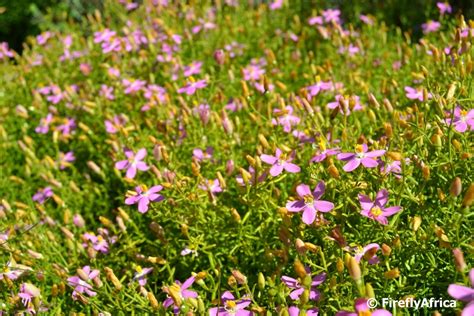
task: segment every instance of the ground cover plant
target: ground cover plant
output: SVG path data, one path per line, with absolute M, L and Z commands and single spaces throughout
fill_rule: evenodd
M 431 15 L 422 27 L 423 38 L 417 39 L 367 14 L 348 19 L 336 8 L 320 5 L 303 14 L 299 1 L 274 1 L 257 4 L 233 0 L 209 2 L 146 0 L 140 3 L 105 0 L 102 11 L 86 16 L 82 23 L 62 23 L 61 29 L 49 29 L 28 40 L 20 56 L 3 43 L 0 47 L 1 152 L 0 215 L 0 310 L 5 314 L 143 315 L 147 314 L 218 315 L 433 315 L 474 315 L 473 225 L 474 171 L 472 160 L 474 120 L 473 52 L 474 24 L 445 2 L 425 9 Z M 383 298 L 453 300 L 454 305 L 423 306 L 418 309 L 379 305 Z M 379 307 L 367 303 L 376 298 Z

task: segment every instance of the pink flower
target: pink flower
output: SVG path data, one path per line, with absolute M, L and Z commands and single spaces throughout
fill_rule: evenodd
M 13 58 L 14 56 L 14 52 L 11 50 L 10 50 L 7 42 L 1 42 L 0 45 L 0 60 L 7 59 L 7 57 L 9 58 Z
M 348 115 L 353 111 L 358 111 L 363 109 L 362 105 L 360 102 L 360 97 L 358 96 L 351 96 L 348 98 L 341 95 L 336 95 L 335 100 L 336 98 L 336 101 L 328 103 L 327 106 L 330 109 L 339 109 L 340 113 L 347 116 Z
M 355 252 L 355 256 L 354 257 L 357 262 L 359 262 L 363 258 L 367 260 L 369 264 L 376 264 L 380 262 L 380 260 L 377 256 L 376 253 L 380 248 L 380 246 L 376 243 L 373 243 L 369 244 L 364 247 L 357 246 L 353 248 L 350 249 Z
M 374 24 L 374 20 L 371 16 L 365 15 L 360 15 L 359 17 L 362 22 L 368 25 L 372 25 Z
M 418 88 L 416 89 L 409 86 L 405 86 L 406 97 L 412 100 L 426 101 L 424 98 L 423 88 Z M 431 92 L 430 94 L 429 92 L 427 97 L 428 99 L 432 98 Z
M 53 114 L 49 113 L 48 114 L 48 115 L 40 120 L 40 125 L 36 127 L 35 132 L 41 134 L 47 134 L 49 130 L 49 127 L 51 123 L 53 120 Z
M 386 208 L 385 206 L 387 203 L 389 194 L 387 190 L 383 189 L 378 192 L 374 202 L 367 196 L 359 193 L 359 201 L 361 205 L 362 209 L 361 214 L 366 217 L 373 219 L 386 226 L 388 223 L 387 217 L 393 215 L 397 213 L 401 210 L 401 206 L 395 206 Z
M 468 130 L 473 131 L 474 129 L 474 109 L 469 110 L 469 111 L 461 109 L 461 107 L 457 106 L 454 111 L 454 115 L 453 119 L 449 118 L 448 118 L 444 120 L 447 125 L 453 125 L 456 131 L 463 133 L 467 131 Z
M 178 93 L 185 93 L 188 95 L 192 95 L 199 89 L 205 88 L 207 85 L 207 84 L 206 80 L 200 80 L 196 82 L 189 82 L 183 87 L 178 89 Z
M 135 94 L 139 91 L 143 90 L 146 85 L 146 81 L 141 80 L 129 79 L 123 79 L 122 81 L 122 85 L 123 85 L 125 89 L 124 92 L 126 94 Z
M 316 218 L 317 212 L 321 212 L 325 213 L 330 211 L 334 208 L 334 204 L 328 201 L 320 200 L 325 191 L 325 183 L 322 181 L 320 181 L 312 192 L 311 191 L 309 186 L 305 184 L 301 184 L 297 186 L 296 190 L 298 195 L 300 199 L 295 201 L 290 201 L 285 205 L 289 212 L 299 212 L 303 211 L 302 219 L 305 224 L 310 225 L 314 222 Z
M 333 86 L 332 82 L 330 81 L 319 81 L 314 84 L 310 86 L 306 87 L 307 90 L 309 94 L 309 98 L 307 99 L 311 100 L 312 98 L 313 97 L 319 94 L 319 92 L 324 91 L 331 90 Z
M 388 311 L 384 309 L 378 309 L 374 311 L 370 311 L 370 309 L 368 305 L 368 299 L 364 298 L 359 298 L 355 300 L 354 306 L 355 308 L 355 312 L 345 311 L 345 310 L 337 312 L 336 316 L 357 316 L 362 315 L 383 316 L 391 316 L 392 314 Z
M 273 118 L 272 120 L 272 124 L 275 125 L 281 125 L 283 128 L 284 132 L 289 133 L 291 130 L 292 126 L 297 126 L 300 122 L 300 118 L 297 116 L 293 115 L 293 107 L 291 106 L 286 106 L 284 110 L 279 109 L 275 109 L 272 111 L 276 114 L 277 118 Z
M 340 22 L 340 14 L 341 14 L 340 10 L 336 9 L 327 9 L 322 12 L 322 15 L 326 23 L 335 22 L 333 23 L 339 24 Z
M 221 187 L 219 182 L 218 179 L 211 180 L 205 179 L 204 183 L 199 185 L 199 188 L 206 191 L 209 191 L 212 196 L 215 196 L 215 193 L 220 193 L 224 190 Z
M 138 204 L 138 211 L 143 214 L 147 212 L 149 207 L 149 202 L 159 202 L 164 200 L 164 196 L 157 194 L 164 188 L 160 185 L 150 187 L 152 188 L 148 189 L 144 186 L 137 186 L 135 189 L 136 193 L 134 195 L 130 196 L 125 200 L 125 204 L 129 205 Z
M 229 291 L 225 291 L 221 296 L 221 300 L 223 307 L 214 307 L 209 310 L 209 316 L 249 316 L 253 315 L 253 313 L 244 309 L 251 304 L 251 300 L 247 298 L 244 298 L 240 300 L 236 300 L 233 294 Z
M 207 160 L 211 160 L 212 159 L 213 149 L 212 147 L 207 147 L 205 151 L 199 148 L 195 148 L 193 151 L 193 157 L 199 161 Z
M 70 286 L 74 287 L 74 290 L 72 294 L 73 299 L 77 299 L 77 295 L 80 294 L 85 293 L 90 296 L 95 296 L 97 293 L 93 291 L 93 287 L 89 282 L 99 276 L 100 271 L 96 270 L 91 270 L 89 266 L 84 266 L 82 269 L 83 274 L 77 276 L 69 277 L 67 280 Z
M 270 11 L 271 10 L 276 10 L 282 8 L 283 4 L 283 0 L 276 0 L 269 4 Z
M 422 29 L 424 34 L 428 34 L 429 33 L 439 31 L 437 30 L 441 27 L 441 23 L 437 21 L 430 20 L 423 24 L 422 25 Z
M 261 66 L 252 64 L 243 69 L 244 80 L 256 80 L 254 81 L 260 80 L 261 77 L 265 74 L 265 70 L 260 68 L 260 67 Z
M 115 115 L 112 120 L 113 121 L 107 120 L 106 119 L 104 123 L 106 128 L 107 133 L 115 134 L 116 133 L 120 130 L 121 126 L 122 128 L 126 122 L 126 118 L 122 115 Z
M 179 281 L 175 281 L 172 291 L 174 292 L 173 294 L 178 296 L 183 300 L 190 298 L 197 298 L 198 294 L 194 291 L 188 290 L 188 289 L 195 281 L 195 276 L 188 278 L 183 284 Z M 174 306 L 173 311 L 175 314 L 179 314 L 179 306 L 176 305 L 172 297 L 171 298 L 168 294 L 168 298 L 163 302 L 163 307 L 167 308 L 173 305 Z M 171 291 L 169 287 L 164 287 L 164 292 L 167 293 Z
M 305 288 L 298 280 L 287 276 L 281 276 L 281 280 L 289 289 L 293 290 L 289 295 L 292 300 L 298 300 L 301 295 L 304 292 Z M 326 273 L 322 273 L 313 277 L 311 282 L 310 289 L 309 298 L 315 301 L 319 300 L 320 296 L 320 292 L 316 287 L 321 284 L 325 281 L 326 277 Z M 311 277 L 311 272 L 309 268 L 305 266 L 306 273 Z
M 70 151 L 66 153 L 60 152 L 59 155 L 58 163 L 60 171 L 61 170 L 63 170 L 71 165 L 71 162 L 75 161 L 75 157 L 73 152 L 71 151 Z
M 327 149 L 325 140 L 321 139 L 319 143 L 319 149 L 316 153 L 316 155 L 311 158 L 310 162 L 320 162 L 324 160 L 328 157 L 339 153 L 340 149 L 336 147 L 334 148 Z
M 443 15 L 447 13 L 452 13 L 452 8 L 449 3 L 445 2 L 439 2 L 438 1 L 437 6 L 439 10 L 441 15 Z
M 132 281 L 138 281 L 138 282 L 140 286 L 144 286 L 147 284 L 147 280 L 146 275 L 150 274 L 153 270 L 153 268 L 141 268 L 140 266 L 136 266 L 135 271 L 136 269 L 136 273 L 135 273 L 133 278 Z
M 36 194 L 33 195 L 32 200 L 42 204 L 49 198 L 53 196 L 54 194 L 51 187 L 49 186 L 46 187 L 38 190 Z
M 291 173 L 297 173 L 301 171 L 300 167 L 292 163 L 291 162 L 294 156 L 294 151 L 289 157 L 278 148 L 277 147 L 275 156 L 272 156 L 264 154 L 260 155 L 261 160 L 266 163 L 272 165 L 270 170 L 270 174 L 274 177 L 278 176 L 284 170 Z
M 471 285 L 470 287 L 456 284 L 450 284 L 447 290 L 449 295 L 457 300 L 459 300 L 467 303 L 462 312 L 461 316 L 469 316 L 474 315 L 474 269 L 471 269 L 469 275 Z
M 347 161 L 346 165 L 344 165 L 343 170 L 347 172 L 350 172 L 358 168 L 361 163 L 364 167 L 369 168 L 374 168 L 378 166 L 378 162 L 375 158 L 381 156 L 385 154 L 385 150 L 377 150 L 368 152 L 368 148 L 366 144 L 356 145 L 356 153 L 341 153 L 337 155 L 338 160 Z
M 127 169 L 126 177 L 132 179 L 135 177 L 137 170 L 147 171 L 149 168 L 146 163 L 142 161 L 147 154 L 146 149 L 144 148 L 138 150 L 136 156 L 131 149 L 125 149 L 124 152 L 128 160 L 123 160 L 116 163 L 115 167 L 120 170 Z
M 197 74 L 198 74 L 201 72 L 201 68 L 203 64 L 203 62 L 199 61 L 197 61 L 192 63 L 188 66 L 185 66 L 183 70 L 184 70 L 184 76 L 187 77 Z
M 313 308 L 307 309 L 306 311 L 302 310 L 301 310 L 296 306 L 290 306 L 288 309 L 289 316 L 297 316 L 301 315 L 301 312 L 304 311 L 306 316 L 318 316 L 319 312 L 319 309 L 315 307 Z
M 114 88 L 112 87 L 110 87 L 102 83 L 100 91 L 100 95 L 108 99 L 109 100 L 114 100 L 115 98 L 113 92 Z

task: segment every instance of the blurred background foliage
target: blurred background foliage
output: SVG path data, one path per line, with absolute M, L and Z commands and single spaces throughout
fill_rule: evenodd
M 16 51 L 21 52 L 23 43 L 28 35 L 36 35 L 45 29 L 64 30 L 67 26 L 67 22 L 71 20 L 78 21 L 88 13 L 102 9 L 103 0 L 0 0 L 0 42 L 8 42 L 10 47 Z M 436 4 L 440 0 L 299 0 L 288 0 L 289 6 L 300 6 L 301 18 L 306 18 L 312 15 L 314 9 L 339 8 L 343 13 L 343 17 L 348 20 L 357 21 L 359 14 L 371 14 L 383 21 L 388 25 L 395 25 L 413 34 L 415 38 L 421 36 L 421 24 L 430 19 L 438 19 Z M 474 0 L 450 0 L 454 13 L 462 12 L 467 19 L 472 19 L 474 15 Z M 219 2 L 215 0 L 170 0 L 170 2 L 177 1 L 182 3 Z M 251 3 L 269 2 L 269 0 L 241 0 L 242 3 L 246 2 Z M 136 3 L 144 0 L 135 0 Z M 222 4 L 224 0 L 219 0 Z

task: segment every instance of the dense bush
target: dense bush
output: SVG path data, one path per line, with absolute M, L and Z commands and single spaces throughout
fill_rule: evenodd
M 472 137 L 474 123 L 472 69 L 474 24 L 445 4 L 427 8 L 420 41 L 370 15 L 344 15 L 335 7 L 310 6 L 308 2 L 276 1 L 254 5 L 241 1 L 192 2 L 148 0 L 139 5 L 128 1 L 104 1 L 103 8 L 77 22 L 64 20 L 55 26 L 54 13 L 44 17 L 42 28 L 53 28 L 29 39 L 21 56 L 11 51 L 4 42 L 0 47 L 0 126 L 2 175 L 0 179 L 0 265 L 0 308 L 3 312 L 113 314 L 164 314 L 169 313 L 230 315 L 242 306 L 238 315 L 315 315 L 348 315 L 337 311 L 357 309 L 358 315 L 368 315 L 367 299 L 464 299 L 455 307 L 385 308 L 396 315 L 428 314 L 437 311 L 448 314 L 464 309 L 469 316 L 469 288 L 469 273 L 472 263 L 472 204 L 474 200 Z M 374 315 L 389 315 L 380 309 Z

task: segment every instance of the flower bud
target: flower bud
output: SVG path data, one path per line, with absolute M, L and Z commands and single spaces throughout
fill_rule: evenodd
M 385 278 L 390 279 L 394 279 L 399 277 L 400 276 L 400 272 L 398 268 L 394 268 L 384 273 Z
M 467 267 L 466 262 L 465 262 L 462 250 L 459 248 L 455 248 L 454 250 L 453 248 L 453 253 L 455 261 L 456 268 L 459 272 L 463 272 Z
M 471 184 L 465 194 L 463 199 L 462 204 L 464 207 L 468 207 L 471 206 L 474 201 L 474 183 L 471 183 Z
M 381 247 L 382 253 L 385 257 L 391 256 L 390 255 L 392 250 L 390 246 L 384 243 L 384 245 L 383 243 Z
M 412 228 L 415 233 L 419 228 L 421 224 L 422 220 L 420 216 L 414 216 L 414 218 L 412 220 Z
M 228 161 L 227 159 L 225 171 L 227 176 L 229 176 L 234 172 L 235 166 L 234 161 L 231 159 L 229 159 Z
M 422 174 L 424 179 L 427 180 L 430 178 L 430 168 L 428 166 L 424 165 L 422 168 Z
M 296 259 L 294 263 L 294 269 L 297 275 L 302 279 L 304 279 L 305 278 L 307 274 L 306 270 L 304 266 L 299 259 Z
M 114 286 L 116 290 L 120 291 L 122 289 L 122 285 L 120 281 L 115 275 L 112 269 L 108 267 L 105 267 L 104 270 L 105 270 L 106 278 L 110 281 L 111 281 Z
M 213 55 L 214 59 L 218 65 L 223 65 L 225 61 L 225 54 L 223 50 L 221 49 L 217 50 L 216 50 Z
M 332 177 L 336 179 L 339 179 L 340 175 L 340 174 L 337 168 L 334 164 L 332 164 L 327 168 L 328 172 L 331 176 Z
M 362 277 L 360 267 L 358 262 L 352 257 L 350 257 L 348 261 L 348 267 L 349 273 L 352 279 L 356 281 L 356 282 L 360 282 L 360 281 Z
M 462 183 L 460 178 L 458 177 L 456 177 L 453 181 L 450 187 L 449 193 L 450 191 L 451 196 L 455 197 L 459 196 L 462 190 Z
M 305 253 L 307 249 L 306 249 L 304 241 L 298 238 L 295 242 L 295 247 L 297 251 L 299 254 L 303 254 Z
M 231 210 L 230 208 L 231 214 L 234 220 L 238 223 L 241 221 L 241 218 L 239 213 L 238 212 L 235 208 L 231 208 Z
M 258 281 L 257 283 L 260 290 L 263 290 L 265 287 L 265 279 L 264 275 L 260 272 L 259 271 L 258 277 Z
M 370 298 L 374 298 L 375 296 L 374 290 L 371 284 L 367 282 L 365 290 L 366 296 Z
M 340 258 L 338 258 L 336 262 L 336 268 L 338 272 L 338 273 L 342 274 L 342 273 L 344 270 L 344 263 L 342 259 Z
M 75 226 L 80 227 L 80 228 L 85 226 L 85 222 L 81 215 L 79 214 L 75 214 L 73 217 L 73 222 Z
M 241 285 L 247 284 L 247 277 L 244 275 L 238 270 L 234 269 L 233 271 L 232 269 L 232 274 L 238 283 Z
M 156 310 L 159 308 L 159 304 L 156 298 L 152 292 L 148 292 L 147 294 L 147 298 L 150 303 L 151 307 Z

